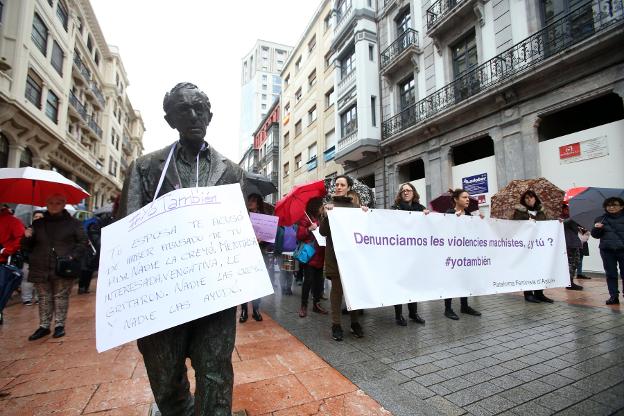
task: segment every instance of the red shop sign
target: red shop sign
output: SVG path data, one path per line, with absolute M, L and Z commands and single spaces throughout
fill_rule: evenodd
M 559 155 L 560 159 L 565 159 L 573 157 L 580 156 L 581 152 L 580 143 L 575 143 L 571 144 L 559 147 Z

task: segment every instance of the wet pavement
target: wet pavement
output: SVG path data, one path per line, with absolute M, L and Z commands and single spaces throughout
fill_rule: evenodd
M 410 322 L 407 327 L 396 326 L 392 307 L 366 311 L 360 320 L 366 337 L 357 339 L 347 334 L 343 342 L 332 341 L 328 317 L 312 313 L 303 319 L 298 317 L 299 300 L 296 287 L 294 296 L 275 296 L 274 302 L 265 302 L 264 308 L 282 326 L 394 415 L 551 415 L 599 415 L 624 414 L 624 319 L 619 305 L 607 306 L 603 303 L 608 297 L 604 277 L 578 281 L 586 287 L 582 292 L 559 289 L 547 290 L 546 294 L 557 301 L 553 304 L 534 304 L 525 302 L 521 294 L 493 295 L 470 299 L 470 305 L 484 313 L 481 318 L 460 314 L 460 321 L 452 321 L 443 315 L 443 301 L 421 302 L 418 307 L 419 314 L 426 320 L 426 326 Z M 343 316 L 343 329 L 348 332 L 349 316 Z M 459 313 L 459 305 L 456 299 L 453 306 Z

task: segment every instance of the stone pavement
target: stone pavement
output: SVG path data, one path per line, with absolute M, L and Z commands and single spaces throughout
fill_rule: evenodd
M 619 306 L 605 306 L 604 302 L 608 297 L 604 278 L 595 277 L 591 280 L 578 281 L 585 286 L 585 291 L 549 290 L 545 294 L 558 300 L 553 304 L 533 304 L 525 302 L 520 294 L 493 295 L 470 299 L 470 304 L 484 314 L 480 318 L 460 314 L 460 321 L 453 321 L 443 316 L 443 301 L 432 301 L 419 304 L 419 313 L 427 321 L 425 326 L 409 322 L 408 327 L 398 327 L 394 321 L 394 313 L 391 307 L 365 311 L 361 321 L 366 336 L 358 340 L 347 334 L 343 342 L 333 341 L 330 336 L 330 322 L 328 317 L 310 313 L 306 319 L 299 318 L 296 312 L 299 306 L 298 289 L 293 297 L 274 296 L 274 302 L 265 302 L 263 307 L 280 324 L 394 415 L 551 415 L 597 415 L 624 414 L 624 319 Z M 343 316 L 343 327 L 346 333 L 349 326 L 348 316 Z M 459 313 L 459 301 L 454 299 L 454 307 Z
M 0 416 L 60 415 L 148 416 L 153 398 L 141 356 L 133 342 L 100 354 L 96 353 L 94 327 L 95 297 L 94 293 L 80 296 L 72 295 L 67 325 L 67 336 L 57 339 L 48 337 L 32 342 L 26 340 L 38 325 L 37 307 L 15 304 L 5 309 L 5 324 L 0 327 Z M 238 325 L 235 351 L 232 356 L 235 378 L 233 410 L 238 414 L 286 416 L 315 414 L 353 416 L 381 416 L 389 413 L 265 314 L 263 322 L 250 321 Z M 189 377 L 194 381 L 193 370 L 189 369 Z

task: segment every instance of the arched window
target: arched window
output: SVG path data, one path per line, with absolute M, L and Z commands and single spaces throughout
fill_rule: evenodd
M 32 151 L 28 148 L 25 148 L 22 152 L 20 158 L 20 162 L 19 167 L 32 167 L 32 163 L 33 155 Z
M 8 167 L 9 144 L 8 140 L 4 134 L 0 133 L 0 168 L 3 168 Z

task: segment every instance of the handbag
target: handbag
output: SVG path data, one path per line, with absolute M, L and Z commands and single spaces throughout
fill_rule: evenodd
M 299 242 L 297 247 L 292 256 L 301 263 L 307 264 L 315 254 L 315 249 L 313 244 L 304 242 Z
M 55 273 L 59 276 L 65 278 L 74 278 L 78 277 L 80 273 L 81 267 L 80 261 L 69 256 L 55 256 Z M 54 255 L 56 253 L 53 251 Z

